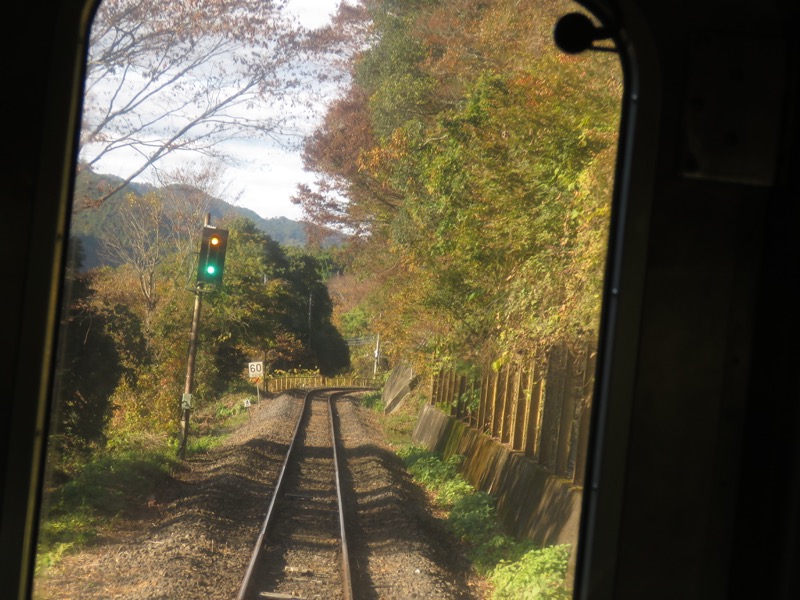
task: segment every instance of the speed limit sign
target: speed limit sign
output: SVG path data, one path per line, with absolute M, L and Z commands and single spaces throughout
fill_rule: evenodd
M 248 373 L 250 379 L 260 379 L 263 375 L 263 362 L 250 362 L 248 365 Z

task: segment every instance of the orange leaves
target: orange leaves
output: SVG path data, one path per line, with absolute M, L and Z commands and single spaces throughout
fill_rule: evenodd
M 389 140 L 382 145 L 363 150 L 360 154 L 356 162 L 359 171 L 371 174 L 373 176 L 386 171 L 393 162 L 402 160 L 408 156 L 409 148 L 409 141 L 405 131 L 401 129 L 396 129 Z
M 393 342 L 393 352 L 420 352 L 438 347 L 475 349 L 496 344 L 522 346 L 592 328 L 598 305 L 599 277 L 608 223 L 610 191 L 606 176 L 612 163 L 618 105 L 618 66 L 605 57 L 562 58 L 551 42 L 551 27 L 559 15 L 573 9 L 571 3 L 453 0 L 430 3 L 386 3 L 374 0 L 376 42 L 356 64 L 356 78 L 361 87 L 352 89 L 343 102 L 350 102 L 348 119 L 343 119 L 345 104 L 334 106 L 324 127 L 311 140 L 310 166 L 319 168 L 348 198 L 340 204 L 339 218 L 369 222 L 367 243 L 359 250 L 364 271 L 383 287 L 371 297 L 375 328 Z

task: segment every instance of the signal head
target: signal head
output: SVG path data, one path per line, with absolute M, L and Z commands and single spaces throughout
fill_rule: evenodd
M 214 284 L 221 284 L 223 276 L 225 257 L 227 247 L 228 231 L 207 226 L 203 230 L 197 276 L 198 282 Z

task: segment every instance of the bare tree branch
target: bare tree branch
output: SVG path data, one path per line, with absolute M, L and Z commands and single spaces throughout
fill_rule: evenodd
M 311 84 L 310 39 L 283 11 L 283 0 L 206 0 L 188 3 L 153 0 L 105 0 L 100 6 L 93 24 L 87 65 L 86 92 L 81 139 L 81 161 L 91 167 L 114 153 L 126 152 L 125 157 L 131 161 L 130 171 L 122 176 L 123 182 L 106 193 L 98 202 L 102 202 L 172 153 L 185 151 L 211 156 L 222 142 L 249 136 L 264 136 L 285 141 L 293 126 L 289 111 L 279 112 L 289 94 Z

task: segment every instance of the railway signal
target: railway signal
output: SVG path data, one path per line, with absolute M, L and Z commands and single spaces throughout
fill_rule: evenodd
M 218 229 L 210 225 L 211 214 L 207 213 L 205 217 L 201 240 L 201 244 L 197 275 L 197 283 L 195 291 L 195 298 L 190 337 L 189 352 L 184 390 L 181 405 L 180 440 L 178 451 L 179 458 L 183 460 L 185 456 L 189 433 L 189 422 L 191 410 L 191 402 L 194 386 L 194 373 L 202 300 L 202 295 L 204 284 L 221 284 L 224 270 L 225 255 L 227 250 L 228 230 Z
M 215 228 L 210 226 L 203 227 L 197 277 L 198 282 L 213 284 L 221 284 L 223 276 L 228 237 L 228 230 Z

